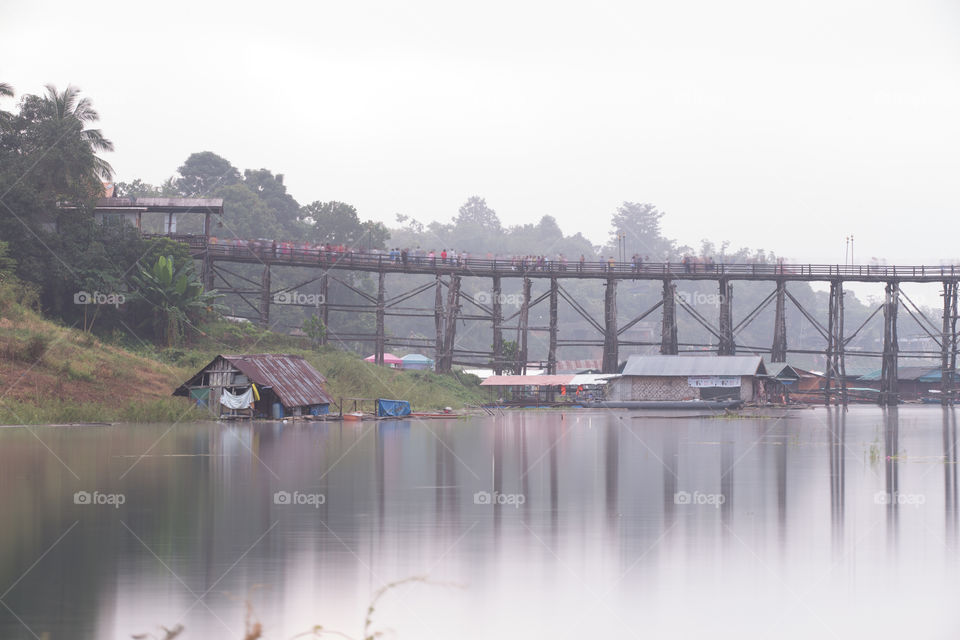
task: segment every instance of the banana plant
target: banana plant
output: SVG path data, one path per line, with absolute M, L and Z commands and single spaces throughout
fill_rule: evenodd
M 138 273 L 131 277 L 135 288 L 133 293 L 134 299 L 143 301 L 153 309 L 153 331 L 156 342 L 168 346 L 173 346 L 181 339 L 185 326 L 194 326 L 203 314 L 218 311 L 222 308 L 216 304 L 216 299 L 221 296 L 215 291 L 205 291 L 201 282 L 197 279 L 192 262 L 186 262 L 177 267 L 172 256 L 159 256 L 155 264 L 150 267 L 140 266 Z

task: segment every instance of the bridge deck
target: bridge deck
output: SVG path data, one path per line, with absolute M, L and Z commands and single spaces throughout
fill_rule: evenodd
M 507 277 L 637 280 L 714 280 L 801 281 L 904 282 L 927 283 L 960 281 L 960 265 L 935 266 L 931 265 L 857 265 L 730 263 L 702 264 L 662 263 L 646 262 L 638 266 L 625 262 L 571 262 L 564 264 L 555 261 L 544 267 L 509 259 L 470 258 L 454 262 L 444 262 L 439 258 L 409 257 L 405 262 L 382 254 L 329 252 L 312 249 L 274 249 L 270 246 L 255 247 L 207 242 L 204 236 L 173 236 L 173 238 L 188 243 L 195 258 L 207 256 L 214 261 L 378 272 L 434 275 L 454 273 L 465 276 L 488 277 L 496 276 Z

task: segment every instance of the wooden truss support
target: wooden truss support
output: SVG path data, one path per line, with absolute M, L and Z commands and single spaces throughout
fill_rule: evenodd
M 547 373 L 554 376 L 557 372 L 557 349 L 558 327 L 558 285 L 557 278 L 554 277 L 550 279 L 549 302 L 549 329 L 548 362 Z
M 609 277 L 606 282 L 604 310 L 604 343 L 602 367 L 602 373 L 617 373 L 619 365 L 617 321 L 617 306 L 616 302 L 617 280 Z
M 326 345 L 328 341 L 329 325 L 329 286 L 327 274 L 325 272 L 320 279 L 320 318 L 324 329 L 321 335 L 320 345 Z
M 729 279 L 723 278 L 719 282 L 719 291 L 720 301 L 719 318 L 720 340 L 718 348 L 718 355 L 724 356 L 735 355 L 736 351 L 736 345 L 734 339 L 732 312 L 732 284 Z
M 264 264 L 261 279 L 260 303 L 259 308 L 259 324 L 265 328 L 269 326 L 269 319 L 271 298 L 271 272 L 269 264 Z
M 447 292 L 447 299 L 446 312 L 444 316 L 443 343 L 443 353 L 437 371 L 443 373 L 449 373 L 452 369 L 457 317 L 460 311 L 460 294 L 461 276 L 451 274 Z
M 444 345 L 443 341 L 444 329 L 443 320 L 444 316 L 443 293 L 443 282 L 439 273 L 435 276 L 435 302 L 434 311 L 435 333 L 435 369 L 439 371 L 442 364 L 442 359 L 444 355 Z
M 846 383 L 845 364 L 844 315 L 844 297 L 842 280 L 835 280 L 830 282 L 830 289 L 828 309 L 828 334 L 826 354 L 826 368 L 825 401 L 827 405 L 831 404 L 833 387 L 835 382 L 840 392 L 839 404 L 846 405 L 848 400 Z
M 786 283 L 783 279 L 777 281 L 775 313 L 773 345 L 771 351 L 771 362 L 778 363 L 785 363 L 787 360 L 787 344 L 786 321 L 785 307 L 786 297 Z
M 519 318 L 517 330 L 517 359 L 515 371 L 522 375 L 526 375 L 527 368 L 529 316 L 532 282 L 531 278 L 524 278 L 522 288 L 522 301 L 519 313 Z
M 676 305 L 676 285 L 670 280 L 663 281 L 661 340 L 660 353 L 664 355 L 674 355 L 678 354 L 678 339 Z
M 384 365 L 385 339 L 385 280 L 386 272 L 381 270 L 378 275 L 378 287 L 376 309 L 376 332 L 375 355 L 375 363 L 378 365 Z
M 958 283 L 954 281 L 944 281 L 943 286 L 943 307 L 941 345 L 941 402 L 943 406 L 952 406 L 956 400 L 956 389 L 958 342 L 957 328 L 958 312 Z
M 492 347 L 493 351 L 493 370 L 496 375 L 502 375 L 504 367 L 503 338 L 502 285 L 500 276 L 493 276 L 492 281 L 492 319 L 493 341 Z
M 884 340 L 883 344 L 880 395 L 880 404 L 887 405 L 895 405 L 899 403 L 898 384 L 898 355 L 897 318 L 899 302 L 899 281 L 889 281 L 885 289 L 884 318 Z

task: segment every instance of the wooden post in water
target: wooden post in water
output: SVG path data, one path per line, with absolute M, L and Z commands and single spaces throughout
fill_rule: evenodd
M 604 315 L 605 322 L 604 327 L 604 344 L 602 368 L 602 373 L 617 373 L 619 364 L 617 322 L 617 308 L 616 301 L 617 281 L 613 278 L 607 278 L 605 294 Z
M 265 263 L 262 271 L 259 312 L 260 317 L 259 322 L 260 326 L 266 328 L 269 326 L 269 318 L 271 298 L 271 273 L 269 263 Z
M 558 282 L 556 277 L 550 277 L 549 319 L 548 375 L 556 375 L 557 371 L 557 357 L 558 319 Z
M 899 281 L 889 281 L 886 286 L 883 311 L 884 319 L 884 337 L 882 357 L 880 404 L 887 405 L 898 405 L 898 352 L 897 319 L 899 296 Z
M 777 280 L 775 308 L 774 336 L 771 352 L 771 362 L 776 363 L 785 363 L 787 360 L 787 341 L 785 312 L 786 282 L 783 280 Z
M 376 336 L 375 359 L 376 364 L 380 365 L 384 365 L 385 339 L 385 272 L 381 269 L 378 275 L 378 287 L 376 313 Z
M 732 306 L 732 285 L 728 278 L 721 278 L 719 282 L 719 294 L 720 298 L 719 315 L 719 319 L 720 339 L 718 349 L 718 355 L 724 356 L 735 355 L 736 349 L 733 333 Z
M 663 280 L 661 343 L 660 353 L 664 355 L 678 355 L 678 334 L 676 320 L 676 287 L 670 279 Z
M 502 304 L 502 288 L 500 276 L 493 276 L 492 307 L 493 341 L 493 370 L 496 375 L 502 375 L 503 371 L 503 336 L 502 325 L 503 321 Z

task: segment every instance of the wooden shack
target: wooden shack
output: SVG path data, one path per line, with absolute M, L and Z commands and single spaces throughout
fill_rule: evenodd
M 328 413 L 331 400 L 325 389 L 326 379 L 301 356 L 282 354 L 260 354 L 226 355 L 221 354 L 174 391 L 173 395 L 189 397 L 200 406 L 208 407 L 213 415 L 219 416 L 231 412 L 220 403 L 224 392 L 237 396 L 246 393 L 254 384 L 260 400 L 254 400 L 250 414 L 255 417 L 282 418 L 292 416 L 321 415 Z

